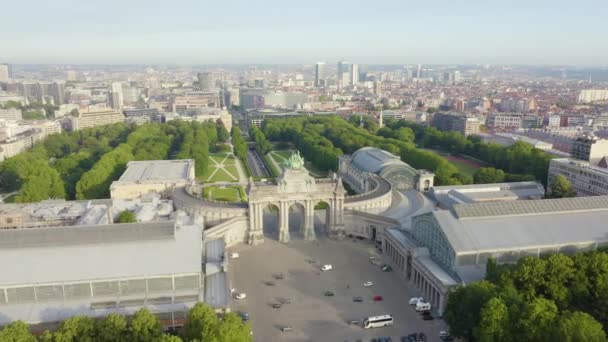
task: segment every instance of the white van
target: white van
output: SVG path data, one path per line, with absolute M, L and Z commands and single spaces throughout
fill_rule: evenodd
M 326 264 L 322 266 L 321 269 L 323 271 L 328 271 L 333 269 L 333 266 L 330 264 Z
M 431 304 L 427 302 L 417 302 L 416 305 L 415 310 L 419 312 L 422 311 L 427 311 L 431 310 Z

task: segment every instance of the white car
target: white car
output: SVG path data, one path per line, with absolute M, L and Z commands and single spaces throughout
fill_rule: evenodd
M 373 286 L 373 282 L 369 281 L 367 282 L 366 282 L 362 285 L 365 287 L 369 287 Z
M 415 307 L 415 309 L 417 312 L 426 311 L 430 311 L 431 309 L 431 304 L 427 302 L 418 302 Z
M 238 300 L 243 299 L 247 298 L 246 297 L 246 293 L 235 293 L 234 296 L 234 298 Z
M 411 305 L 416 305 L 420 302 L 424 302 L 424 298 L 422 297 L 413 297 L 409 299 L 408 304 Z
M 323 271 L 328 271 L 333 269 L 333 266 L 330 264 L 326 264 L 322 266 L 321 269 Z
M 230 258 L 235 259 L 240 257 L 239 253 L 231 253 L 230 256 Z

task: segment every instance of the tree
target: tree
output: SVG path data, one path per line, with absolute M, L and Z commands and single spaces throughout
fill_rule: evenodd
M 572 188 L 572 184 L 570 182 L 565 176 L 561 175 L 556 175 L 552 180 L 549 186 L 549 191 L 547 197 L 550 198 L 555 198 L 576 197 L 576 191 Z
M 36 342 L 36 338 L 29 332 L 29 328 L 27 324 L 21 321 L 15 321 L 4 327 L 0 332 L 0 341 L 7 342 Z
M 505 175 L 504 171 L 496 169 L 491 167 L 481 168 L 474 174 L 473 178 L 475 184 L 485 184 L 500 183 L 505 181 Z
M 96 333 L 97 341 L 102 342 L 124 342 L 128 341 L 126 337 L 128 331 L 128 327 L 127 320 L 121 315 L 113 313 L 96 322 Z
M 448 298 L 448 303 L 443 317 L 450 327 L 451 333 L 457 337 L 462 337 L 470 340 L 474 338 L 474 332 L 481 319 L 481 312 L 482 308 L 495 294 L 497 289 L 495 284 L 485 281 L 470 283 L 466 286 L 459 287 L 451 293 Z
M 216 337 L 217 341 L 228 342 L 251 342 L 251 337 L 249 325 L 243 323 L 240 317 L 234 313 L 227 313 L 222 319 L 219 324 L 217 329 L 217 333 Z
M 223 123 L 219 118 L 216 124 L 217 126 L 217 135 L 218 141 L 223 143 L 227 141 L 230 136 L 229 132 L 228 132 Z
M 56 342 L 70 342 L 74 341 L 85 342 L 91 342 L 95 341 L 95 323 L 92 318 L 85 316 L 74 316 L 63 322 L 58 331 L 53 334 L 54 340 Z
M 481 319 L 475 333 L 477 340 L 481 342 L 506 341 L 508 333 L 506 329 L 509 318 L 507 306 L 500 298 L 493 297 L 482 307 L 480 314 Z
M 129 341 L 138 342 L 151 342 L 156 341 L 162 337 L 163 333 L 162 327 L 159 319 L 155 316 L 147 309 L 144 308 L 137 311 L 132 318 L 130 322 L 129 335 Z
M 135 213 L 129 210 L 125 210 L 121 212 L 120 212 L 115 222 L 118 223 L 133 223 L 137 222 L 137 219 Z
M 591 316 L 585 313 L 576 311 L 578 312 L 566 312 L 560 316 L 557 324 L 557 328 L 555 331 L 555 341 L 574 342 L 606 342 L 606 335 L 602 328 L 602 325 Z
M 217 316 L 213 309 L 208 305 L 204 303 L 198 303 L 189 310 L 183 332 L 183 339 L 186 341 L 191 341 L 195 340 L 200 341 L 205 341 L 210 340 L 214 335 L 215 337 L 218 326 L 218 321 Z
M 554 302 L 551 301 L 544 298 L 536 298 L 532 301 L 527 303 L 521 315 L 517 319 L 518 321 L 516 325 L 518 329 L 514 329 L 523 336 L 521 338 L 532 341 L 545 342 L 553 341 L 553 331 L 558 315 L 558 309 Z

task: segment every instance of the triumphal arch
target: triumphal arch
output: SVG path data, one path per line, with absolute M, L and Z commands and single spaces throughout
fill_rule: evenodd
M 286 243 L 290 241 L 289 222 L 289 210 L 294 206 L 298 206 L 303 209 L 304 222 L 301 226 L 302 233 L 305 239 L 312 240 L 316 238 L 314 224 L 315 207 L 321 203 L 325 203 L 324 207 L 327 209 L 326 226 L 330 237 L 339 238 L 344 237 L 344 209 L 345 191 L 341 179 L 334 174 L 331 178 L 314 179 L 304 167 L 304 159 L 296 152 L 285 163 L 283 172 L 277 179 L 276 184 L 249 181 L 249 226 L 248 243 L 253 244 L 263 242 L 264 237 L 263 230 L 263 212 L 266 207 L 273 206 L 278 209 L 278 219 L 279 241 Z

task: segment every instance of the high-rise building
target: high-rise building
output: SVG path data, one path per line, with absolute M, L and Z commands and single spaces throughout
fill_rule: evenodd
M 422 76 L 422 65 L 420 64 L 419 63 L 417 67 L 416 78 L 421 78 Z
M 374 95 L 378 96 L 376 97 L 381 97 L 382 95 L 382 82 L 380 81 L 375 81 L 373 85 L 373 89 Z
M 214 74 L 210 72 L 202 72 L 197 74 L 198 82 L 199 82 L 199 86 L 202 91 L 206 91 L 217 88 L 216 87 L 216 78 Z
M 344 75 L 346 75 L 347 80 L 351 78 L 349 73 L 351 64 L 349 62 L 342 60 L 337 63 L 337 81 L 339 82 L 343 81 L 345 77 Z
M 357 85 L 359 81 L 359 69 L 357 64 L 353 64 L 351 65 L 350 76 L 350 84 L 353 86 Z
M 460 133 L 466 136 L 473 134 L 478 134 L 481 123 L 478 117 L 469 116 L 465 114 L 447 113 L 434 113 L 431 123 L 431 126 L 435 127 L 440 130 L 445 131 L 455 131 Z
M 122 107 L 124 103 L 123 99 L 122 84 L 117 82 L 113 82 L 110 87 L 109 94 L 109 102 L 110 106 L 114 109 L 120 110 Z
M 12 70 L 10 65 L 9 64 L 3 63 L 4 64 L 0 64 L 0 82 L 9 82 L 12 78 Z
M 324 85 L 325 85 L 325 81 L 326 77 L 325 72 L 325 62 L 317 62 L 315 66 L 315 83 L 314 83 L 316 87 L 320 87 Z

